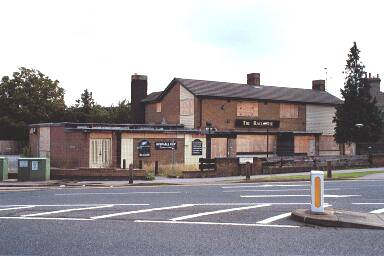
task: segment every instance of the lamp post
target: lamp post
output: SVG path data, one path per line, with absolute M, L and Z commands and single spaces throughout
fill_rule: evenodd
M 211 139 L 212 123 L 210 122 L 206 122 L 206 131 L 208 131 L 207 141 L 206 156 L 207 159 L 211 159 Z
M 267 150 L 266 157 L 268 160 L 269 152 L 269 130 L 267 127 Z
M 360 123 L 356 123 L 358 124 L 355 124 L 355 128 L 356 126 L 360 132 L 360 130 L 363 126 L 364 128 L 364 124 Z M 356 142 L 356 151 L 359 151 L 358 154 L 359 152 L 360 154 L 360 150 L 357 150 L 357 145 L 358 145 Z M 360 134 L 359 137 L 360 139 Z

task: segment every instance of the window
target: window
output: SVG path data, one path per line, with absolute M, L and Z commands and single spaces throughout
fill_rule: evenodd
M 280 104 L 280 118 L 298 118 L 298 105 L 294 104 Z
M 256 102 L 241 102 L 237 103 L 237 116 L 242 117 L 257 117 L 258 115 L 258 103 Z
M 161 106 L 162 108 L 161 103 L 161 102 L 157 103 L 156 104 L 156 112 L 161 112 Z

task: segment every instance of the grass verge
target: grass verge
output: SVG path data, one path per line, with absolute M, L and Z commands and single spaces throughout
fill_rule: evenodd
M 332 178 L 330 179 L 327 178 L 327 172 L 324 172 L 324 176 L 325 180 L 333 180 L 350 179 L 354 179 L 363 177 L 367 175 L 380 173 L 384 173 L 384 170 L 380 171 L 369 171 L 359 172 L 341 173 L 333 172 L 332 174 Z M 264 181 L 293 181 L 310 180 L 310 176 L 309 174 L 307 175 L 299 175 L 279 176 L 269 176 L 261 178 L 252 179 L 251 182 Z

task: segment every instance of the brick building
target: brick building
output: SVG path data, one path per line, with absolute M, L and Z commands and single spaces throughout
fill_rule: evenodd
M 38 124 L 30 126 L 30 145 L 32 156 L 46 157 L 50 158 L 52 167 L 69 168 L 99 168 L 122 167 L 124 158 L 126 161 L 126 166 L 132 164 L 137 167 L 142 164 L 153 164 L 157 161 L 159 165 L 180 164 L 197 164 L 200 157 L 205 156 L 205 136 L 195 129 L 187 129 L 180 125 L 147 125 L 143 124 L 125 125 L 66 123 L 54 123 L 50 124 Z
M 278 155 L 336 155 L 340 154 L 339 146 L 333 140 L 334 126 L 332 122 L 336 105 L 341 103 L 341 100 L 325 91 L 325 80 L 313 80 L 311 89 L 304 89 L 268 86 L 260 85 L 260 73 L 252 73 L 247 75 L 247 83 L 243 84 L 178 78 L 173 79 L 164 91 L 151 93 L 141 101 L 145 112 L 145 124 L 162 124 L 171 123 L 182 124 L 189 128 L 200 129 L 203 133 L 208 129 L 207 124 L 212 126 L 210 135 L 207 143 L 211 145 L 211 157 L 244 156 L 251 155 L 255 156 Z
M 335 111 L 335 107 L 341 100 L 325 91 L 325 80 L 314 80 L 311 89 L 305 89 L 265 86 L 260 84 L 260 73 L 248 74 L 246 84 L 176 78 L 162 91 L 148 94 L 147 76 L 133 75 L 131 83 L 131 97 L 133 116 L 133 124 L 84 124 L 72 123 L 38 124 L 30 126 L 30 143 L 32 155 L 51 158 L 52 167 L 71 168 L 98 168 L 121 167 L 125 158 L 127 166 L 131 164 L 137 167 L 141 164 L 153 164 L 157 161 L 160 165 L 179 164 L 197 164 L 200 157 L 234 157 L 247 158 L 255 156 L 262 157 L 304 155 L 310 156 L 321 155 L 340 155 L 340 147 L 333 140 L 334 125 L 332 121 Z

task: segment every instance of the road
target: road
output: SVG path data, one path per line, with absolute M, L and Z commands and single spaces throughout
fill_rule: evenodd
M 309 182 L 287 182 L 283 183 L 272 183 L 159 186 L 116 188 L 55 188 L 40 190 L 0 191 L 0 254 L 5 255 L 384 255 L 384 232 L 379 230 L 328 228 L 310 226 L 290 219 L 289 214 L 293 209 L 309 207 Z M 334 208 L 366 212 L 384 213 L 384 180 L 360 180 L 356 181 L 328 181 L 325 185 L 325 202 Z

